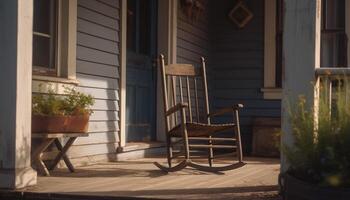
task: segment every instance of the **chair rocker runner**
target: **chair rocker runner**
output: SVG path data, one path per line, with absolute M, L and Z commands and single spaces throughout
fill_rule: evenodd
M 201 59 L 201 68 L 195 67 L 189 64 L 173 64 L 165 65 L 164 56 L 160 54 L 160 66 L 162 81 L 166 132 L 167 148 L 167 154 L 168 166 L 164 166 L 158 163 L 154 163 L 157 167 L 166 172 L 172 172 L 180 170 L 188 166 L 202 171 L 215 172 L 235 169 L 244 166 L 242 151 L 239 120 L 239 109 L 244 107 L 241 103 L 228 108 L 222 109 L 213 113 L 209 113 L 208 91 L 207 86 L 205 62 L 203 56 Z M 237 155 L 238 162 L 224 166 L 213 166 L 213 149 L 222 148 L 234 150 Z M 190 149 L 208 149 L 208 166 L 195 163 L 191 161 Z M 232 113 L 234 118 L 233 123 L 225 124 L 211 124 L 211 118 L 217 116 L 222 115 L 228 113 Z M 219 137 L 218 133 L 232 129 L 232 137 Z M 180 156 L 184 156 L 184 160 L 179 163 L 175 166 L 172 166 L 172 159 Z M 182 148 L 175 154 L 173 147 L 180 144 Z M 203 108 L 198 104 L 204 102 Z M 226 144 L 230 141 L 230 145 Z M 200 86 L 202 90 L 199 90 Z

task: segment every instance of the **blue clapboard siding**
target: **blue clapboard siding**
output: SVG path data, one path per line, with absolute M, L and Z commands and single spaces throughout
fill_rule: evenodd
M 179 6 L 178 14 L 177 31 L 177 63 L 189 63 L 197 65 L 201 64 L 200 63 L 200 57 L 203 56 L 207 58 L 209 57 L 210 44 L 209 37 L 209 10 L 205 9 L 201 14 L 198 19 L 199 20 L 191 19 L 186 16 L 184 10 Z M 208 6 L 209 0 L 204 0 L 200 2 L 202 2 L 207 9 Z
M 201 1 L 205 9 L 200 15 L 197 19 L 192 19 L 186 15 L 184 10 L 180 5 L 178 10 L 177 33 L 177 63 L 185 63 L 192 64 L 198 67 L 202 64 L 200 58 L 203 56 L 208 64 L 210 61 L 210 54 L 209 15 L 209 10 L 208 8 L 209 4 L 208 0 Z M 199 108 L 200 116 L 203 117 L 204 115 L 204 92 L 198 93 L 199 99 Z M 191 95 L 192 105 L 192 110 L 194 119 L 196 119 L 195 111 L 194 94 L 194 83 L 190 80 Z M 187 102 L 186 86 L 184 82 L 183 88 L 184 94 L 184 101 Z M 202 83 L 200 79 L 198 82 L 198 88 L 202 89 Z M 180 94 L 178 86 L 177 90 L 177 94 Z M 178 95 L 178 101 L 180 98 Z
M 119 83 L 120 75 L 119 52 L 120 8 L 120 4 L 119 0 L 78 0 L 77 39 L 77 78 L 80 83 L 79 90 L 94 96 L 96 102 L 93 108 L 94 112 L 91 117 L 89 128 L 90 136 L 85 138 L 79 138 L 69 152 L 69 156 L 79 164 L 79 159 L 86 161 L 85 157 L 107 158 L 107 156 L 101 156 L 115 153 L 117 145 L 119 133 Z M 92 158 L 88 161 L 96 160 Z
M 280 101 L 276 100 L 264 100 L 263 95 L 259 89 L 263 88 L 264 78 L 264 1 L 248 0 L 245 1 L 254 14 L 254 18 L 247 26 L 242 29 L 237 29 L 235 25 L 228 18 L 229 11 L 233 8 L 235 1 L 229 0 L 221 0 L 220 3 L 216 1 L 210 1 L 210 27 L 211 51 L 210 76 L 211 80 L 210 85 L 211 91 L 211 95 L 213 95 L 212 108 L 218 109 L 223 107 L 242 102 L 245 106 L 241 113 L 241 126 L 245 151 L 249 152 L 251 147 L 252 129 L 253 117 L 280 117 Z M 230 114 L 226 117 L 222 117 L 219 121 L 227 121 L 231 119 Z

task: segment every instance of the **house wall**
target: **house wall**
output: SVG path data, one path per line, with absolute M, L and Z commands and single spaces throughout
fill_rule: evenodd
M 261 90 L 264 86 L 264 1 L 259 1 L 249 0 L 245 1 L 255 16 L 249 24 L 242 29 L 238 29 L 236 25 L 229 19 L 228 14 L 235 4 L 235 1 L 229 0 L 223 0 L 219 2 L 213 1 L 202 1 L 206 8 L 197 21 L 190 20 L 185 14 L 180 5 L 178 10 L 177 60 L 178 63 L 188 63 L 199 65 L 199 57 L 204 56 L 207 60 L 207 71 L 208 77 L 210 109 L 215 110 L 232 105 L 236 103 L 243 103 L 245 107 L 240 113 L 241 127 L 244 148 L 245 152 L 250 152 L 252 144 L 252 130 L 254 117 L 280 117 L 281 109 L 280 100 L 264 100 Z M 232 116 L 228 115 L 214 119 L 217 122 L 232 122 Z
M 245 151 L 250 151 L 252 134 L 252 124 L 254 117 L 280 117 L 280 100 L 264 100 L 261 91 L 263 87 L 264 59 L 264 1 L 247 0 L 248 7 L 252 9 L 254 16 L 253 20 L 243 29 L 239 30 L 228 18 L 227 14 L 235 4 L 229 0 L 223 0 L 219 2 L 207 1 L 202 1 L 206 8 L 197 20 L 192 20 L 187 17 L 179 4 L 177 28 L 177 63 L 190 63 L 200 65 L 200 56 L 207 58 L 207 66 L 211 111 L 237 103 L 242 103 L 246 105 L 241 114 L 241 126 Z M 77 78 L 79 82 L 78 90 L 91 94 L 95 97 L 96 103 L 94 107 L 94 113 L 91 117 L 89 132 L 89 137 L 79 138 L 69 152 L 72 161 L 77 165 L 107 159 L 114 159 L 119 139 L 119 121 L 120 45 L 119 41 L 120 29 L 120 2 L 116 0 L 78 0 L 77 36 Z M 229 122 L 233 119 L 229 115 L 216 120 L 222 122 Z M 47 153 L 48 158 L 53 156 Z
M 180 2 L 178 10 L 177 33 L 177 63 L 190 63 L 196 65 L 200 65 L 200 57 L 202 56 L 208 59 L 209 57 L 210 46 L 209 35 L 209 8 L 208 10 L 209 0 L 204 0 L 200 2 L 202 2 L 205 8 L 205 9 L 201 14 L 198 19 L 199 20 L 189 18 L 185 13 L 185 12 Z
M 78 0 L 77 23 L 77 78 L 79 82 L 79 90 L 94 96 L 95 100 L 95 104 L 93 108 L 94 113 L 90 116 L 89 131 L 89 137 L 78 138 L 68 154 L 73 158 L 85 157 L 87 159 L 105 158 L 109 153 L 112 158 L 118 146 L 119 137 L 119 80 L 120 76 L 119 51 L 120 5 L 119 0 Z
M 250 152 L 252 141 L 252 125 L 254 117 L 280 117 L 281 109 L 280 100 L 264 100 L 261 90 L 264 86 L 264 1 L 248 0 L 245 1 L 248 6 L 254 14 L 254 18 L 242 29 L 238 29 L 234 23 L 229 20 L 228 15 L 229 11 L 235 6 L 234 1 L 230 0 L 223 0 L 219 2 L 210 1 L 210 15 L 211 63 L 210 67 L 211 73 L 211 82 L 210 84 L 213 97 L 214 97 L 212 107 L 216 109 L 223 107 L 232 105 L 234 103 L 243 103 L 245 106 L 240 113 L 241 121 L 241 128 L 245 152 Z M 225 121 L 230 120 L 231 116 L 219 118 L 219 121 Z
M 211 62 L 210 61 L 210 45 L 211 45 L 210 41 L 209 28 L 210 30 L 209 21 L 209 0 L 202 0 L 201 2 L 203 5 L 204 9 L 198 17 L 199 18 L 192 17 L 192 18 L 186 15 L 186 12 L 183 6 L 179 1 L 178 7 L 177 36 L 177 63 L 181 63 L 192 64 L 197 67 L 201 67 L 201 57 L 205 58 L 207 63 Z M 199 99 L 199 111 L 201 119 L 199 120 L 206 120 L 202 117 L 205 116 L 204 112 L 204 97 L 203 86 L 201 81 L 197 81 L 199 91 L 198 95 Z M 191 96 L 192 104 L 192 109 L 194 120 L 196 120 L 195 111 L 195 107 L 194 98 L 195 100 L 194 82 L 190 79 Z M 185 91 L 184 97 L 184 101 L 187 102 L 187 95 Z M 179 98 L 180 91 L 177 92 L 178 97 L 178 101 L 180 101 L 180 96 Z M 186 84 L 183 85 L 183 90 L 186 91 Z M 207 79 L 210 79 L 209 75 Z
M 115 159 L 115 153 L 118 146 L 119 138 L 119 112 L 120 64 L 120 45 L 119 41 L 120 29 L 120 0 L 78 0 L 77 13 L 77 46 L 76 75 L 78 83 L 77 88 L 80 91 L 93 96 L 95 100 L 95 104 L 93 107 L 93 113 L 90 118 L 89 127 L 89 137 L 79 137 L 70 149 L 68 155 L 71 159 L 72 163 L 77 166 L 104 160 L 111 160 Z M 49 160 L 53 159 L 56 153 L 54 148 L 44 154 L 44 160 Z M 63 92 L 62 86 L 71 84 L 70 83 L 52 83 L 58 94 Z M 50 79 L 47 81 L 33 81 L 34 94 L 39 91 L 37 89 L 39 83 L 50 83 Z M 38 145 L 35 140 L 33 145 Z

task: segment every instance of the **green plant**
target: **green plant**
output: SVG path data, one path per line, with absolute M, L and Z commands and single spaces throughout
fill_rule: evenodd
M 94 104 L 94 100 L 92 96 L 80 92 L 73 88 L 65 87 L 65 94 L 61 95 L 55 94 L 54 90 L 49 86 L 47 94 L 42 93 L 33 95 L 32 100 L 32 111 L 33 115 L 52 116 L 68 116 L 77 115 L 92 114 L 91 106 Z M 41 91 L 41 85 L 40 88 Z
M 283 144 L 282 149 L 286 157 L 290 164 L 289 173 L 299 179 L 323 186 L 328 187 L 350 187 L 350 106 L 348 102 L 349 97 L 347 93 L 348 85 L 346 79 L 338 80 L 338 85 L 335 93 L 336 101 L 329 106 L 326 95 L 320 98 L 319 110 L 318 114 L 311 110 L 306 109 L 306 99 L 301 96 L 298 104 L 290 113 L 292 127 L 292 131 L 294 136 L 294 144 L 290 146 Z M 318 122 L 315 124 L 315 113 L 318 117 Z M 325 91 L 321 89 L 321 94 L 325 94 Z

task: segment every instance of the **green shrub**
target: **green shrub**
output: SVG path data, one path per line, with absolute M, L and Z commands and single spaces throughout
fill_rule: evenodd
M 318 125 L 315 129 L 314 117 L 315 111 L 305 109 L 306 100 L 301 96 L 298 104 L 290 113 L 292 127 L 292 131 L 294 136 L 294 146 L 283 145 L 283 150 L 290 164 L 289 173 L 297 178 L 322 186 L 329 187 L 350 187 L 350 107 L 348 101 L 349 97 L 346 91 L 349 84 L 344 80 L 339 82 L 335 94 L 336 99 L 330 108 L 325 95 L 321 97 L 318 115 Z M 320 93 L 324 94 L 325 91 L 322 88 L 327 88 L 322 86 Z
M 92 112 L 91 106 L 95 103 L 93 97 L 77 91 L 76 89 L 72 88 L 65 87 L 65 95 L 58 95 L 56 94 L 50 86 L 47 94 L 42 94 L 44 93 L 33 95 L 32 100 L 32 111 L 33 115 L 52 116 L 66 116 L 77 115 L 92 114 L 93 110 Z

